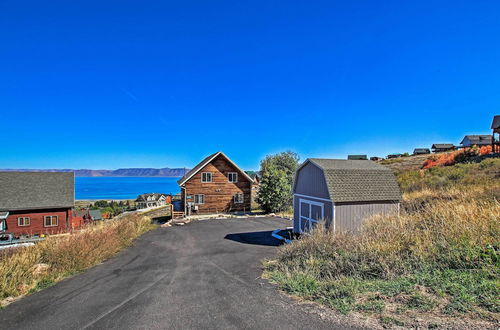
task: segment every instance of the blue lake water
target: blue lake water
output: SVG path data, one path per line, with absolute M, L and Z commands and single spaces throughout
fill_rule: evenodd
M 75 177 L 75 200 L 82 200 L 117 199 L 134 199 L 139 195 L 145 193 L 153 193 L 176 194 L 181 191 L 177 183 L 178 178 L 174 177 Z

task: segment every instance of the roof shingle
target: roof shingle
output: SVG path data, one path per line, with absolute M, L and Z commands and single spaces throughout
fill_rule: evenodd
M 466 135 L 461 142 L 461 144 L 464 144 L 465 139 L 467 139 L 469 140 L 471 144 L 486 145 L 490 144 L 491 142 L 492 136 L 490 135 Z
M 51 208 L 70 208 L 74 206 L 74 172 L 68 172 L 62 173 L 60 172 L 0 172 L 0 210 L 10 211 L 21 210 Z
M 321 159 L 313 158 L 309 160 L 318 166 L 323 169 L 330 196 L 333 202 L 357 202 L 380 201 L 399 201 L 401 198 L 400 190 L 392 170 L 375 162 L 363 160 L 355 160 Z

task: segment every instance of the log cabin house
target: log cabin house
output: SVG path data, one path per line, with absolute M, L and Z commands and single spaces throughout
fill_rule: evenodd
M 8 233 L 16 237 L 58 233 L 70 230 L 73 226 L 74 188 L 74 172 L 61 173 L 51 172 L 0 172 L 0 233 Z
M 181 198 L 184 211 L 186 215 L 197 214 L 217 213 L 242 212 L 250 211 L 251 207 L 251 195 L 253 180 L 247 173 L 242 170 L 222 152 L 217 152 L 207 157 L 181 178 L 178 182 L 181 189 Z

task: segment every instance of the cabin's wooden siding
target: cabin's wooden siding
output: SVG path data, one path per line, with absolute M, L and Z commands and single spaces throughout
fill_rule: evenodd
M 24 235 L 28 236 L 44 234 L 51 234 L 60 233 L 71 229 L 72 225 L 72 213 L 71 209 L 46 209 L 42 210 L 16 211 L 11 211 L 7 219 L 7 227 L 6 232 L 14 234 L 14 236 L 19 236 Z M 58 225 L 53 227 L 44 227 L 44 216 L 58 216 Z M 18 226 L 18 217 L 30 217 L 30 226 Z
M 199 194 L 205 195 L 205 204 L 198 204 L 198 213 L 214 213 L 223 212 L 250 211 L 251 205 L 251 182 L 238 170 L 228 161 L 224 157 L 219 155 L 191 178 L 184 184 L 185 190 L 181 188 L 183 201 L 190 202 L 194 202 L 194 195 Z M 212 183 L 203 183 L 201 179 L 203 171 L 212 173 Z M 238 182 L 234 183 L 229 182 L 228 175 L 229 172 L 238 172 Z M 238 193 L 244 193 L 244 203 L 234 203 L 234 196 Z M 193 196 L 189 200 L 187 196 Z
M 397 202 L 372 202 L 368 203 L 357 203 L 335 204 L 335 230 L 338 232 L 351 232 L 359 230 L 363 222 L 368 218 L 376 214 L 384 214 L 397 213 L 399 205 Z

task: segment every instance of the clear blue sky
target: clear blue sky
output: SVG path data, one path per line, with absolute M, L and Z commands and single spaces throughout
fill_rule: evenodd
M 434 142 L 458 142 L 465 133 L 488 133 L 493 114 L 500 114 L 500 1 L 490 1 L 123 1 L 34 1 L 2 0 L 0 7 L 0 168 L 61 168 L 190 167 L 211 152 L 222 150 L 245 169 L 257 169 L 260 159 L 267 154 L 290 149 L 303 157 L 345 157 L 349 152 L 376 155 L 409 151 L 416 147 L 427 147 Z

